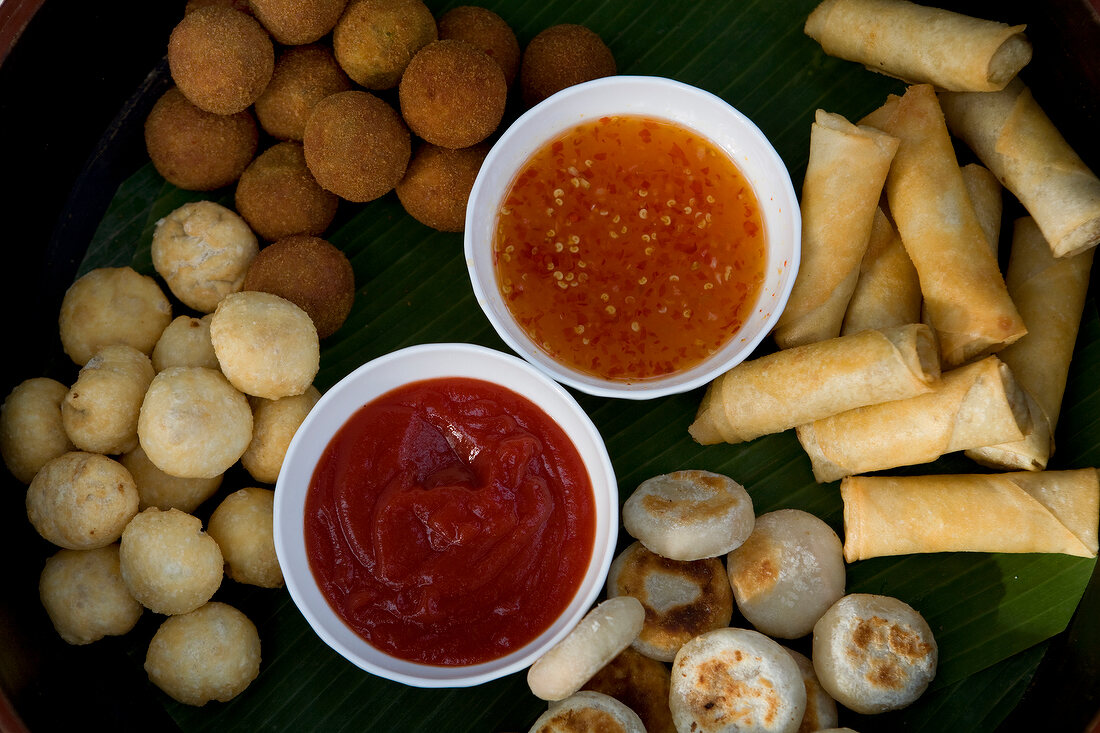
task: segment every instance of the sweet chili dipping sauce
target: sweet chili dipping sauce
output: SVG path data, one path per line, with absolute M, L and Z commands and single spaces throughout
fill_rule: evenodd
M 729 156 L 699 134 L 669 122 L 633 116 L 614 116 L 582 124 L 536 151 L 517 175 L 501 207 L 493 246 L 498 287 L 517 322 L 550 356 L 578 370 L 612 380 L 636 381 L 681 371 L 700 363 L 732 339 L 751 312 L 762 284 L 767 259 L 765 234 L 755 192 Z
M 504 387 L 476 379 L 448 378 L 416 382 L 385 394 L 359 409 L 331 440 L 315 469 L 305 503 L 305 541 L 312 572 L 332 608 L 348 625 L 375 647 L 408 661 L 445 666 L 469 665 L 497 659 L 536 638 L 568 607 L 585 574 L 595 541 L 595 508 L 592 485 L 579 453 L 563 430 L 537 405 Z

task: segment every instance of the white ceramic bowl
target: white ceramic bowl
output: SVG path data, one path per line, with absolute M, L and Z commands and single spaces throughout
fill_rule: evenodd
M 392 680 L 420 687 L 468 687 L 525 669 L 576 625 L 602 591 L 617 541 L 619 497 L 614 473 L 603 440 L 587 415 L 567 391 L 522 360 L 502 352 L 468 344 L 427 344 L 399 350 L 364 364 L 327 391 L 310 412 L 290 443 L 277 484 L 274 507 L 274 536 L 276 552 L 290 596 L 316 633 L 333 649 L 364 670 Z M 468 377 L 489 381 L 518 393 L 542 408 L 570 436 L 582 459 L 591 479 L 596 510 L 596 530 L 592 556 L 582 583 L 564 613 L 530 644 L 494 661 L 462 667 L 444 667 L 415 663 L 393 657 L 373 647 L 346 625 L 327 602 L 316 583 L 307 558 L 304 535 L 304 505 L 314 468 L 334 434 L 361 406 L 398 387 L 420 380 L 449 377 Z
M 466 214 L 465 255 L 476 299 L 501 338 L 518 354 L 560 382 L 596 396 L 645 399 L 687 391 L 707 383 L 749 356 L 775 325 L 791 292 L 799 265 L 801 222 L 797 198 L 785 165 L 756 124 L 718 97 L 695 87 L 660 77 L 612 76 L 569 87 L 532 108 L 507 129 L 488 154 L 473 185 Z M 497 213 L 517 171 L 538 148 L 564 131 L 588 120 L 609 115 L 635 115 L 667 120 L 696 131 L 729 154 L 752 185 L 758 197 L 768 243 L 768 259 L 763 286 L 754 309 L 739 333 L 724 347 L 696 367 L 666 376 L 629 383 L 604 379 L 575 370 L 553 359 L 533 342 L 514 319 L 497 288 L 492 249 Z

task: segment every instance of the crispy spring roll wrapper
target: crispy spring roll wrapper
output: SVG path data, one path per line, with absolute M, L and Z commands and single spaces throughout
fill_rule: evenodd
M 846 335 L 868 329 L 879 329 L 920 322 L 921 296 L 918 276 L 895 228 L 881 208 L 877 208 L 866 253 L 860 267 L 860 274 L 845 315 L 841 333 Z
M 801 198 L 802 226 L 802 251 L 800 267 L 791 295 L 775 329 L 774 338 L 780 349 L 834 338 L 840 334 L 845 312 L 859 276 L 860 265 L 867 247 L 877 206 L 890 165 L 898 146 L 896 139 L 876 129 L 855 126 L 842 116 L 818 110 L 811 129 L 809 158 Z
M 825 0 L 809 15 L 804 28 L 805 33 L 819 42 L 827 54 L 862 64 L 871 70 L 913 83 L 927 82 L 948 90 L 981 92 L 1001 90 L 1031 59 L 1033 49 L 1023 34 L 1025 25 L 1012 26 L 900 0 Z
M 1058 418 L 1089 282 L 1094 248 L 1067 258 L 1055 258 L 1032 217 L 1025 217 L 1015 221 L 1012 247 L 1006 280 L 1011 294 L 1028 326 L 1028 334 L 999 353 L 999 357 L 1010 367 L 1017 381 L 1032 399 L 1034 430 L 1024 441 L 985 447 L 967 451 L 968 456 L 985 466 L 1004 469 L 1043 470 L 1054 449 L 1053 434 Z
M 1068 256 L 1100 244 L 1100 181 L 1068 144 L 1036 102 L 1022 81 L 1016 79 L 1002 91 L 990 94 L 941 93 L 941 103 L 950 130 L 973 150 L 979 158 L 1020 201 L 1039 226 L 1056 257 Z
M 885 186 L 890 210 L 904 245 L 918 273 L 927 314 L 940 342 L 941 358 L 945 368 L 956 366 L 993 352 L 1023 336 L 1027 329 L 1008 293 L 1005 283 L 969 197 L 936 96 L 930 85 L 912 86 L 885 115 L 884 128 L 901 141 Z
M 713 381 L 708 388 L 689 432 L 699 444 L 737 443 L 785 430 L 816 419 L 860 406 L 901 399 L 932 391 L 939 377 L 938 355 L 931 330 L 921 324 L 908 325 L 879 331 L 868 331 L 780 351 L 740 364 Z
M 991 248 L 995 259 L 998 254 L 1003 202 L 1002 186 L 990 170 L 980 165 L 972 163 L 961 167 L 964 185 L 969 195 L 980 225 Z
M 1100 485 L 1095 468 L 1060 471 L 894 477 L 848 477 L 841 482 L 845 527 L 844 558 L 849 562 L 881 556 L 943 552 L 1061 553 L 1085 557 L 1096 557 L 1100 509 Z
M 932 392 L 907 399 L 862 407 L 799 426 L 797 436 L 810 458 L 815 479 L 822 483 L 857 474 L 930 462 L 945 454 L 991 444 L 1022 440 L 1030 429 L 1030 418 L 1025 398 L 1009 369 L 994 355 L 980 361 L 943 373 L 939 384 Z

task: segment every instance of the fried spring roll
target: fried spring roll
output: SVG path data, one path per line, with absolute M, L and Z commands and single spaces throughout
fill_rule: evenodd
M 819 42 L 827 54 L 863 64 L 869 69 L 913 83 L 927 82 L 952 91 L 995 91 L 1004 88 L 1031 59 L 1032 49 L 1023 33 L 1025 25 L 1012 26 L 900 0 L 825 0 L 809 15 L 804 28 L 805 33 Z
M 811 130 L 809 159 L 802 192 L 802 257 L 798 275 L 788 302 L 774 332 L 775 341 L 781 349 L 833 338 L 839 336 L 845 312 L 859 276 L 860 265 L 867 247 L 877 206 L 890 165 L 898 146 L 896 139 L 878 130 L 854 125 L 841 116 L 818 110 Z
M 990 356 L 978 362 L 943 373 L 939 384 L 932 392 L 907 399 L 862 407 L 799 426 L 797 436 L 810 458 L 815 479 L 822 483 L 862 473 L 930 462 L 945 454 L 991 444 L 1022 440 L 1030 429 L 1030 419 L 1025 398 L 1010 371 L 996 356 Z
M 1095 557 L 1098 549 L 1098 518 L 1100 514 L 1100 485 L 1095 468 L 1060 471 L 896 477 L 850 477 L 843 480 L 840 488 L 844 506 L 845 535 L 844 552 L 848 562 L 880 556 L 959 551 L 1020 553 L 1039 552 Z
M 868 329 L 881 329 L 920 321 L 921 295 L 918 276 L 896 230 L 882 209 L 877 208 L 868 246 L 860 267 L 860 274 L 845 315 L 841 334 L 845 335 Z
M 901 141 L 885 186 L 891 213 L 906 249 L 918 273 L 927 315 L 938 336 L 944 368 L 960 365 L 997 350 L 1023 336 L 1027 329 L 1013 304 L 963 182 L 963 177 L 934 91 L 927 84 L 910 87 L 895 105 L 884 107 L 884 129 Z
M 860 406 L 909 397 L 932 391 L 939 374 L 938 356 L 930 329 L 919 323 L 880 331 L 869 331 L 776 352 L 739 365 L 715 380 L 708 388 L 689 432 L 701 444 L 736 443 L 779 432 L 816 419 Z
M 971 163 L 961 168 L 964 185 L 970 198 L 980 225 L 991 248 L 994 258 L 998 257 L 1001 222 L 1003 206 L 1002 186 L 988 169 L 980 165 Z
M 941 103 L 950 130 L 970 147 L 979 158 L 1020 201 L 1037 223 L 1056 257 L 1068 256 L 1100 244 L 1100 181 L 1068 144 L 1036 102 L 1022 81 L 1016 80 L 1000 92 L 989 94 L 941 93 Z
M 1028 334 L 997 355 L 1009 366 L 1019 384 L 1031 398 L 1034 431 L 1023 441 L 979 448 L 967 451 L 968 456 L 985 466 L 1004 469 L 1043 470 L 1054 449 L 1053 434 L 1058 418 L 1089 282 L 1094 249 L 1071 257 L 1055 258 L 1033 219 L 1025 216 L 1015 222 L 1012 248 L 1007 275 L 1008 288 L 1028 327 Z

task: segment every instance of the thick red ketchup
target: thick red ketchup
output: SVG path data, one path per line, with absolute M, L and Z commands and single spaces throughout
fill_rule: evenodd
M 446 378 L 413 383 L 383 395 L 358 410 L 332 439 L 315 469 L 306 499 L 305 538 L 312 572 L 335 613 L 373 646 L 406 660 L 435 665 L 469 665 L 497 659 L 536 638 L 568 606 L 582 580 L 594 548 L 595 510 L 591 481 L 576 448 L 561 428 L 533 402 L 503 387 L 476 379 Z

